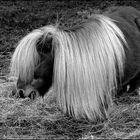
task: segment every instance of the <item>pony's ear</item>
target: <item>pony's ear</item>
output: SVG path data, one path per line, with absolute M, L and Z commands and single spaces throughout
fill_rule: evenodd
M 42 37 L 38 40 L 37 45 L 37 50 L 40 55 L 44 55 L 50 53 L 52 50 L 52 42 L 53 38 L 51 33 L 48 33 L 46 37 L 46 35 L 42 35 Z

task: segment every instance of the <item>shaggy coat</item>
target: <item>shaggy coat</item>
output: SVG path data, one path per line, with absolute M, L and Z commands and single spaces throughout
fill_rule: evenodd
M 96 14 L 94 15 L 86 21 L 75 27 L 68 29 L 62 29 L 57 26 L 51 26 L 51 25 L 40 28 L 33 31 L 23 38 L 19 43 L 12 57 L 11 64 L 11 75 L 17 76 L 18 80 L 17 85 L 17 89 L 23 89 L 16 92 L 24 96 L 28 96 L 32 93 L 43 95 L 48 91 L 50 87 L 53 87 L 58 105 L 63 112 L 67 113 L 77 119 L 84 118 L 94 121 L 99 118 L 102 119 L 107 117 L 112 103 L 112 94 L 125 88 L 130 83 L 130 90 L 134 90 L 139 83 L 140 61 L 140 12 L 134 8 L 130 7 L 116 7 L 103 14 Z M 34 89 L 27 93 L 26 90 L 29 85 Z

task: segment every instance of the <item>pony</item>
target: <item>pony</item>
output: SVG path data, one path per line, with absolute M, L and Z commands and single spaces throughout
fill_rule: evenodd
M 132 7 L 117 7 L 109 11 L 99 14 L 95 14 L 79 25 L 69 28 L 59 27 L 59 25 L 48 25 L 34 30 L 21 39 L 12 56 L 10 67 L 10 75 L 17 77 L 17 94 L 21 97 L 25 97 L 36 98 L 38 95 L 43 96 L 48 92 L 51 87 L 53 88 L 58 106 L 64 113 L 68 114 L 74 118 L 79 119 L 83 118 L 92 121 L 107 118 L 113 102 L 112 96 L 126 90 L 127 84 L 131 85 L 129 91 L 133 91 L 139 85 L 140 63 L 140 12 L 136 9 Z M 28 86 L 30 89 L 27 93 Z

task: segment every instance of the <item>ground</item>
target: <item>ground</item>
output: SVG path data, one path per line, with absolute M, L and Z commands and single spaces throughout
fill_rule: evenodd
M 118 98 L 114 99 L 113 105 L 107 120 L 101 123 L 91 122 L 84 120 L 80 120 L 78 121 L 63 114 L 59 109 L 55 103 L 55 99 L 53 97 L 53 89 L 45 96 L 43 101 L 39 98 L 33 101 L 27 98 L 25 99 L 17 99 L 12 96 L 12 91 L 15 87 L 15 83 L 11 80 L 8 79 L 8 75 L 9 69 L 10 59 L 18 41 L 25 35 L 29 32 L 36 28 L 49 24 L 53 24 L 58 23 L 64 26 L 69 27 L 73 25 L 78 24 L 89 16 L 94 13 L 101 13 L 107 8 L 113 6 L 123 6 L 125 5 L 132 6 L 140 10 L 140 5 L 139 1 L 130 0 L 128 1 L 116 0 L 114 1 L 110 0 L 102 1 L 104 0 L 90 1 L 81 1 L 75 0 L 71 1 L 65 0 L 54 0 L 52 1 L 46 0 L 31 1 L 33 0 L 25 1 L 20 1 L 16 0 L 10 1 L 1 0 L 0 3 L 0 139 L 4 138 L 33 139 L 41 138 L 56 139 L 81 139 L 79 138 L 88 139 L 120 139 L 140 139 L 140 99 L 139 94 L 135 94 L 135 92 L 130 94 L 125 94 Z

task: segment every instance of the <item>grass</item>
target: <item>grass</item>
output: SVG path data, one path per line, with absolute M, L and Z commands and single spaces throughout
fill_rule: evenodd
M 88 139 L 136 139 L 140 138 L 140 99 L 139 94 L 127 95 L 127 94 L 115 99 L 108 120 L 97 124 L 98 123 L 89 122 L 85 120 L 80 120 L 78 121 L 62 113 L 57 106 L 53 94 L 53 89 L 49 91 L 50 92 L 45 95 L 43 103 L 41 97 L 32 102 L 29 98 L 23 99 L 17 99 L 12 96 L 12 91 L 15 87 L 14 81 L 8 81 L 8 76 L 10 59 L 16 45 L 19 40 L 25 35 L 29 32 L 36 28 L 38 28 L 47 24 L 54 24 L 58 22 L 63 26 L 67 26 L 69 27 L 79 23 L 90 15 L 96 12 L 101 13 L 107 8 L 111 6 L 120 6 L 126 5 L 133 6 L 139 9 L 140 5 L 138 1 L 125 1 L 117 0 L 113 1 L 109 0 L 105 1 L 100 0 L 96 1 L 71 1 L 57 0 L 49 1 L 42 0 L 34 1 L 22 1 L 15 0 L 11 1 L 0 1 L 0 138 L 27 139 L 69 139 L 81 139 L 79 138 Z

